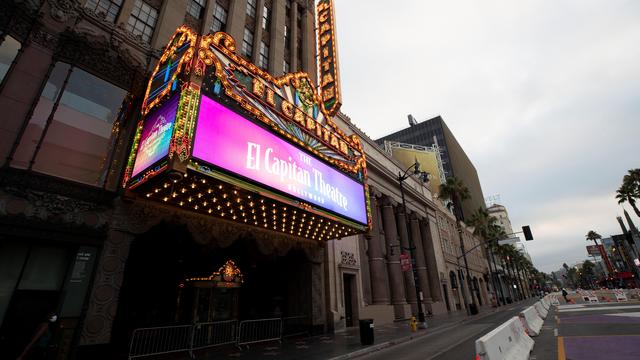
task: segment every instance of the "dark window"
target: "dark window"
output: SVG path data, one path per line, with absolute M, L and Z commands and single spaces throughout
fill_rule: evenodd
M 246 14 L 251 17 L 255 18 L 256 14 L 256 0 L 248 0 L 247 3 Z
M 0 82 L 2 82 L 8 71 L 20 48 L 21 44 L 12 37 L 11 36 L 7 36 L 0 46 Z
M 253 52 L 253 42 L 254 36 L 252 31 L 245 27 L 244 31 L 242 47 L 242 53 L 246 58 L 251 59 Z
M 157 10 L 152 7 L 143 1 L 139 0 L 136 0 L 126 28 L 135 35 L 139 35 L 146 42 L 150 42 L 157 19 Z
M 216 3 L 213 16 L 213 22 L 211 27 L 211 31 L 215 32 L 220 31 L 225 31 L 226 27 L 227 16 L 227 12 L 223 7 Z
M 28 168 L 33 160 L 32 169 L 39 172 L 95 186 L 101 187 L 109 165 L 107 160 L 112 149 L 113 136 L 117 133 L 114 123 L 125 95 L 126 91 L 84 71 L 77 68 L 70 69 L 68 64 L 57 62 L 41 94 L 40 98 L 19 145 L 11 165 L 20 168 Z M 69 81 L 63 89 L 66 77 Z M 37 145 L 41 141 L 41 147 L 37 150 Z
M 260 47 L 259 60 L 258 65 L 262 68 L 266 70 L 268 67 L 268 63 L 269 61 L 268 56 L 269 50 L 269 46 L 267 45 L 263 42 L 260 43 Z
M 284 60 L 283 65 L 283 73 L 285 73 L 285 74 L 290 72 L 290 65 L 288 61 L 286 60 Z
M 88 0 L 85 4 L 85 8 L 92 10 L 95 14 L 104 14 L 105 19 L 111 22 L 115 22 L 117 16 L 120 10 L 122 4 L 122 0 Z
M 288 51 L 290 48 L 290 34 L 289 27 L 290 26 L 286 25 L 284 27 L 284 39 L 285 47 Z
M 204 12 L 204 9 L 206 4 L 206 0 L 189 0 L 189 2 L 187 6 L 187 12 L 191 15 L 197 19 L 201 19 Z

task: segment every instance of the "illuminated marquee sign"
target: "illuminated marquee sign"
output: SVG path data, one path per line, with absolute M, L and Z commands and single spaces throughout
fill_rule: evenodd
M 174 122 L 176 116 L 178 105 L 178 97 L 174 97 L 155 111 L 148 115 L 145 120 L 139 142 L 138 150 L 135 162 L 131 176 L 135 177 L 142 172 L 168 155 L 170 147 L 171 138 L 173 134 Z
M 275 78 L 237 54 L 235 41 L 227 33 L 219 32 L 198 37 L 189 27 L 183 26 L 176 31 L 149 80 L 123 181 L 123 186 L 147 199 L 268 230 L 320 241 L 367 231 L 371 226 L 365 155 L 359 138 L 354 134 L 347 134 L 334 122 L 321 97 L 322 87 L 316 87 L 306 72 L 294 73 Z M 338 102 L 333 104 L 332 111 L 337 111 Z
M 367 224 L 367 216 L 364 186 L 347 176 L 316 159 L 308 153 L 290 144 L 257 125 L 252 123 L 211 99 L 203 95 L 201 102 L 193 150 L 194 157 L 228 171 L 318 206 L 362 224 Z M 224 156 L 220 156 L 223 148 Z
M 320 91 L 324 108 L 330 115 L 335 115 L 338 111 L 341 105 L 341 101 L 339 71 L 335 31 L 335 18 L 333 0 L 320 0 L 316 7 L 318 21 L 317 40 L 320 52 L 319 57 L 320 87 Z

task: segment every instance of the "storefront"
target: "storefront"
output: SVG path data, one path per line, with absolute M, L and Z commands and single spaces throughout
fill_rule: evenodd
M 177 30 L 150 79 L 123 182 L 125 199 L 116 211 L 122 214 L 113 231 L 126 234 L 127 242 L 113 242 L 114 252 L 127 251 L 122 279 L 110 336 L 111 343 L 121 348 L 127 344 L 136 328 L 235 320 L 282 318 L 302 318 L 311 331 L 324 331 L 323 249 L 325 241 L 365 232 L 370 227 L 365 159 L 358 137 L 345 135 L 331 120 L 307 74 L 295 73 L 276 79 L 236 54 L 235 41 L 223 32 L 199 37 L 184 25 Z M 87 321 L 93 325 L 92 315 L 102 310 L 94 289 L 94 304 Z

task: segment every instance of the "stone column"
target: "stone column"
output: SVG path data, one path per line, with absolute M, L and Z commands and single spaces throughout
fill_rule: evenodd
M 247 0 L 232 0 L 230 3 L 227 20 L 226 32 L 232 36 L 236 42 L 237 49 L 238 53 L 241 53 L 243 39 L 246 20 L 246 14 Z M 206 13 L 207 18 L 204 18 L 203 33 L 208 33 L 213 20 L 213 13 L 215 6 L 215 1 L 208 1 Z
M 410 218 L 410 223 L 411 233 L 415 248 L 416 266 L 420 287 L 423 294 L 423 304 L 427 304 L 429 311 L 430 309 L 430 305 L 433 301 L 430 288 L 427 268 L 424 253 L 418 217 L 417 219 L 414 213 Z
M 388 254 L 387 268 L 389 276 L 389 283 L 391 291 L 391 302 L 394 306 L 395 318 L 405 318 L 404 305 L 407 303 L 404 294 L 403 275 L 400 267 L 399 252 L 398 246 L 400 245 L 397 232 L 397 228 L 395 218 L 392 202 L 388 197 L 383 197 L 382 222 L 384 227 L 386 244 L 389 249 Z
M 285 52 L 284 29 L 286 21 L 286 9 L 285 0 L 273 0 L 272 5 L 272 26 L 270 32 L 270 54 L 269 69 L 270 73 L 279 76 L 283 74 L 283 62 Z
M 303 55 L 302 64 L 303 71 L 307 72 L 314 83 L 317 83 L 316 54 L 316 47 L 315 16 L 314 18 L 315 10 L 314 2 L 311 2 L 309 8 L 304 11 L 302 22 L 302 29 L 303 33 L 302 40 Z
M 297 46 L 298 28 L 297 24 L 298 14 L 298 5 L 297 1 L 291 1 L 291 13 L 290 34 L 291 38 L 290 39 L 291 44 L 290 49 L 291 59 L 290 68 L 290 72 L 298 72 L 298 64 L 301 60 L 297 57 Z
M 393 252 L 404 253 L 410 255 L 410 245 L 408 235 L 407 223 L 403 207 L 399 206 L 396 213 L 396 223 L 400 237 L 400 243 L 401 247 L 394 248 Z M 405 297 L 412 308 L 413 314 L 417 314 L 417 300 L 415 284 L 412 271 L 404 271 L 402 274 L 404 279 L 405 291 Z
M 111 332 L 118 305 L 119 293 L 122 284 L 125 265 L 129 254 L 130 245 L 135 235 L 119 230 L 111 229 L 104 244 L 96 270 L 93 287 L 91 291 L 88 308 L 79 343 L 81 345 L 108 344 L 111 339 Z
M 259 61 L 260 45 L 262 41 L 263 32 L 262 25 L 262 20 L 264 9 L 265 0 L 257 0 L 257 3 L 255 23 L 254 33 L 253 46 L 252 62 L 258 66 L 259 66 Z M 239 43 L 241 44 L 241 39 Z
M 435 302 L 443 300 L 439 285 L 440 283 L 435 250 L 434 246 L 436 246 L 433 241 L 433 237 L 431 233 L 431 225 L 428 219 L 424 221 L 419 221 L 420 230 L 424 254 L 427 267 L 427 272 L 429 279 L 429 284 L 431 291 L 432 300 Z
M 368 248 L 367 252 L 369 264 L 371 283 L 372 296 L 373 304 L 389 304 L 389 296 L 385 271 L 385 260 L 383 257 L 383 242 L 384 236 L 378 199 L 374 194 L 373 190 L 370 189 L 370 197 L 372 213 L 372 223 L 373 227 L 370 233 L 365 236 L 368 242 Z
M 367 254 L 367 250 L 369 245 L 369 241 L 365 235 L 357 235 L 358 247 L 358 255 L 359 259 L 358 263 L 360 270 L 361 277 L 360 280 L 362 287 L 362 295 L 364 303 L 368 305 L 372 303 L 372 285 L 370 272 L 369 267 L 369 263 Z

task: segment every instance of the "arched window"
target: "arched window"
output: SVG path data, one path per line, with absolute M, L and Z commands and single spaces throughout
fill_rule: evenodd
M 458 287 L 457 283 L 456 274 L 452 271 L 450 271 L 450 279 L 451 287 L 452 289 L 456 289 Z

